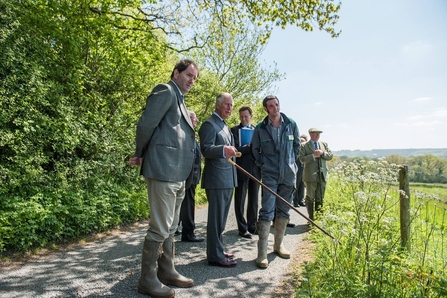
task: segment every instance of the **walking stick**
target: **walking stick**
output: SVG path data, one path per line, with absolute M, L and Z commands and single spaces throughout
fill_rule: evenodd
M 321 157 L 319 157 L 318 159 L 317 157 L 318 167 L 318 171 L 319 187 L 321 199 L 321 201 L 319 205 L 319 211 L 323 205 L 323 198 L 324 194 L 323 193 L 323 189 L 322 182 L 323 182 L 321 162 Z M 317 211 L 316 209 L 315 211 Z
M 316 227 L 328 236 L 339 244 L 340 244 L 339 240 L 334 237 L 308 217 L 302 213 L 287 201 L 272 190 L 255 177 L 233 161 L 232 161 L 230 156 L 227 160 L 227 161 L 245 174 L 251 179 L 255 181 L 259 184 L 266 190 L 282 201 L 293 210 L 306 219 L 310 223 Z M 237 157 L 238 157 L 242 156 L 241 152 L 237 152 Z

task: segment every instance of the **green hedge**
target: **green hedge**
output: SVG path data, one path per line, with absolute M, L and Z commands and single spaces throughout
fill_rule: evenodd
M 116 25 L 130 25 L 130 20 L 117 20 L 113 23 L 108 19 L 90 11 L 83 1 L 19 1 L 5 0 L 0 3 L 0 128 L 0 250 L 24 251 L 34 247 L 42 247 L 51 242 L 58 242 L 76 238 L 80 235 L 104 230 L 125 222 L 131 222 L 148 216 L 148 210 L 145 183 L 139 177 L 137 170 L 126 164 L 134 149 L 135 125 L 145 103 L 145 98 L 155 82 L 164 81 L 169 76 L 172 65 L 166 66 L 167 57 L 164 49 L 154 42 L 154 32 L 125 30 L 116 30 Z

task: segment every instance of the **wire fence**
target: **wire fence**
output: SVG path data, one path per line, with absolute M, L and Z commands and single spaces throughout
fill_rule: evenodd
M 318 222 L 340 241 L 341 245 L 315 233 L 312 239 L 316 242 L 315 255 L 315 262 L 306 267 L 304 284 L 301 289 L 306 296 L 314 297 L 447 297 L 447 245 L 445 235 L 445 230 L 447 219 L 447 206 L 444 199 L 447 189 L 442 185 L 414 183 L 414 190 L 410 186 L 407 167 L 405 181 L 402 181 L 398 165 L 389 163 L 383 159 L 377 160 L 358 160 L 336 164 L 331 168 L 330 179 L 327 185 L 327 198 L 322 216 L 317 217 Z M 421 190 L 443 194 L 443 199 L 431 194 L 425 194 Z
M 402 246 L 406 248 L 414 260 L 419 260 L 419 263 L 408 273 L 410 278 L 418 279 L 423 284 L 428 286 L 435 277 L 446 276 L 447 261 L 445 232 L 447 219 L 447 207 L 446 202 L 442 200 L 436 195 L 428 194 L 418 191 L 411 191 L 409 186 L 408 167 L 400 167 L 399 176 L 400 201 L 401 239 Z M 444 285 L 447 292 L 447 280 L 441 280 L 439 284 Z
M 420 267 L 426 267 L 430 272 L 434 271 L 441 272 L 443 276 L 447 276 L 446 267 L 447 269 L 447 240 L 445 235 L 447 224 L 447 207 L 446 203 L 435 196 L 429 195 L 419 192 L 410 190 L 414 201 L 412 209 L 412 221 L 410 227 L 410 241 L 411 245 L 410 254 L 417 254 L 422 262 Z

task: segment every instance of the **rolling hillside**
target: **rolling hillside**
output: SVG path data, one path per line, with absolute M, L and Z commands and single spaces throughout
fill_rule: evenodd
M 347 150 L 333 151 L 334 155 L 341 157 L 345 156 L 349 158 L 354 157 L 358 157 L 377 158 L 384 157 L 395 154 L 405 157 L 412 157 L 426 155 L 430 154 L 431 155 L 443 158 L 447 158 L 447 148 L 431 149 L 430 148 L 424 149 L 384 149 L 362 150 Z

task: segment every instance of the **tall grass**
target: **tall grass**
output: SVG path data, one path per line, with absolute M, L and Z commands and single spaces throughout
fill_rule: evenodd
M 316 243 L 315 258 L 313 262 L 305 265 L 301 284 L 296 290 L 297 297 L 447 297 L 447 285 L 446 272 L 447 260 L 445 230 L 447 220 L 445 203 L 424 196 L 420 193 L 411 196 L 411 237 L 410 251 L 401 247 L 399 226 L 399 192 L 397 188 L 398 166 L 388 163 L 384 160 L 374 161 L 361 160 L 337 165 L 331 172 L 323 212 L 317 214 L 316 221 L 338 239 L 340 244 L 316 230 L 312 230 L 311 239 Z

